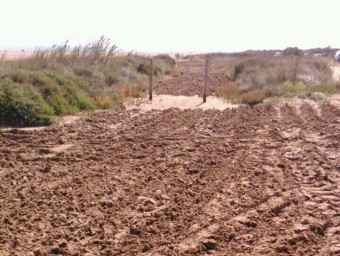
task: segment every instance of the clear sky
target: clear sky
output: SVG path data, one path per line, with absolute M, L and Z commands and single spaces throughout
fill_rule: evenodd
M 300 48 L 331 47 L 340 48 L 340 0 L 0 0 L 0 49 L 27 49 L 39 46 L 50 46 L 70 40 L 70 45 L 84 44 L 97 39 L 102 35 L 108 38 L 121 49 L 128 51 L 132 50 L 152 52 L 190 52 L 194 51 L 217 52 L 222 51 L 227 52 L 254 49 L 283 49 L 289 46 L 296 46 Z

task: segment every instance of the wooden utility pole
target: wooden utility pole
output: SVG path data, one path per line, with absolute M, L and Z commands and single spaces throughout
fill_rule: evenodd
M 205 63 L 205 69 L 204 84 L 203 99 L 203 103 L 206 103 L 206 99 L 207 95 L 206 96 L 207 90 L 208 74 L 208 56 L 206 56 Z
M 153 85 L 153 58 L 151 58 L 150 61 L 149 77 L 149 100 L 152 101 L 152 93 L 153 87 L 152 89 Z

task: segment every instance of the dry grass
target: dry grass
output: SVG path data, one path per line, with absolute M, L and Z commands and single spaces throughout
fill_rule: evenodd
M 244 104 L 247 104 L 252 106 L 263 102 L 263 101 L 266 97 L 265 93 L 261 92 L 263 91 L 259 91 L 253 90 L 255 91 L 250 91 L 246 93 L 242 94 L 241 98 L 241 102 Z
M 240 99 L 240 93 L 237 84 L 233 82 L 231 82 L 221 87 L 221 92 L 220 94 L 226 99 L 232 102 L 238 102 Z
M 217 67 L 225 71 L 227 75 L 234 81 L 230 84 L 222 86 L 221 95 L 228 100 L 249 103 L 253 102 L 250 98 L 254 98 L 254 102 L 262 102 L 262 98 L 279 97 L 293 97 L 303 95 L 307 97 L 316 92 L 321 92 L 327 94 L 340 93 L 333 78 L 333 74 L 329 64 L 330 58 L 317 58 L 313 56 L 306 55 L 301 51 L 295 48 L 291 48 L 279 55 L 275 55 L 272 51 L 238 54 L 221 54 L 212 56 L 214 62 Z
M 2 114 L 0 118 L 0 125 L 38 125 L 50 123 L 52 115 L 62 115 L 75 113 L 79 111 L 114 107 L 128 97 L 138 97 L 145 94 L 148 82 L 148 71 L 149 58 L 142 56 L 131 54 L 125 56 L 117 55 L 116 46 L 111 44 L 109 40 L 102 37 L 97 41 L 84 46 L 80 46 L 72 48 L 66 43 L 60 46 L 54 46 L 46 50 L 37 50 L 31 57 L 17 60 L 1 60 L 0 65 L 0 110 Z M 173 59 L 166 55 L 154 56 L 154 69 L 155 79 L 160 78 L 166 74 L 171 73 L 175 64 Z M 22 113 L 22 109 L 30 110 Z M 143 70 L 137 68 L 143 66 Z

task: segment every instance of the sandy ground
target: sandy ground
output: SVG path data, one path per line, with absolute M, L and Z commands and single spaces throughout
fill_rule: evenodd
M 207 102 L 203 103 L 202 97 L 197 96 L 184 96 L 162 95 L 153 95 L 153 99 L 154 100 L 150 101 L 144 98 L 145 99 L 136 99 L 129 102 L 125 104 L 128 110 L 133 109 L 139 109 L 147 111 L 154 110 L 162 110 L 175 107 L 181 109 L 204 109 L 202 110 L 212 109 L 223 110 L 229 108 L 234 108 L 239 105 L 229 103 L 215 96 L 211 96 L 207 97 Z
M 56 118 L 55 122 L 57 126 L 67 125 L 73 123 L 85 115 L 84 113 L 80 113 L 76 115 L 70 115 L 59 117 Z M 49 127 L 43 126 L 37 126 L 35 127 L 22 127 L 18 128 L 10 127 L 0 127 L 0 131 L 9 131 L 13 129 L 17 129 L 25 131 L 35 131 L 42 130 L 47 128 Z
M 3 58 L 5 60 L 15 60 L 20 59 L 27 58 L 32 56 L 34 52 L 32 51 L 8 51 L 0 50 L 0 59 Z
M 340 107 L 340 95 L 338 94 L 334 95 L 333 95 L 330 97 L 329 98 L 331 104 L 337 106 L 339 109 Z

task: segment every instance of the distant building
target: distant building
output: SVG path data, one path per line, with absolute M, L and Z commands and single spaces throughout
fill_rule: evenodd
M 340 51 L 337 51 L 335 55 L 335 61 L 336 61 L 340 63 Z

